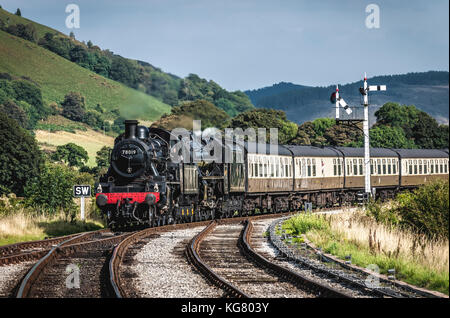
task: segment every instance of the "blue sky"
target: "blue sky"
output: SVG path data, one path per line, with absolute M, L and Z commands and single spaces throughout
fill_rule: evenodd
M 19 7 L 23 16 L 67 33 L 65 7 L 71 3 L 78 4 L 81 12 L 80 29 L 73 30 L 78 40 L 90 41 L 104 49 L 108 49 L 123 56 L 146 61 L 166 71 L 184 77 L 191 72 L 215 81 L 226 89 L 237 90 L 255 89 L 282 81 L 305 85 L 322 86 L 338 83 L 342 84 L 360 80 L 365 70 L 369 76 L 435 70 L 449 70 L 449 0 L 373 0 L 369 1 L 357 0 L 283 1 L 255 0 L 153 0 L 146 1 L 130 0 L 125 1 L 87 0 L 72 1 L 50 0 L 0 0 L 2 7 L 12 13 Z M 365 25 L 366 16 L 365 7 L 372 2 L 380 7 L 380 29 L 368 29 Z

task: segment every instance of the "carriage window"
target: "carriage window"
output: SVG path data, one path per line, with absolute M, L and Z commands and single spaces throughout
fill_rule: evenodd
M 409 174 L 411 174 L 412 176 L 413 172 L 412 160 L 409 160 Z
M 440 160 L 440 172 L 442 175 L 443 171 L 443 160 Z
M 391 159 L 387 159 L 387 167 L 388 171 L 387 169 L 387 174 L 390 174 L 388 175 L 392 174 L 392 170 Z
M 293 160 L 289 159 L 289 169 L 290 177 L 293 177 L 293 166 L 292 161 Z
M 414 174 L 417 175 L 418 173 L 418 171 L 417 160 L 414 160 Z
M 386 159 L 384 159 L 382 160 L 383 166 L 383 174 L 385 175 L 387 171 L 386 170 Z
M 397 160 L 393 160 L 392 169 L 393 174 L 397 174 L 396 169 L 397 171 Z
M 338 159 L 338 175 L 341 176 L 342 174 L 342 170 L 343 160 Z
M 261 162 L 259 162 L 259 177 L 263 177 L 263 163 Z
M 447 160 L 444 166 L 444 172 L 447 173 L 448 173 L 448 162 Z
M 427 160 L 424 160 L 423 169 L 424 174 L 428 174 L 427 165 Z
M 422 174 L 422 160 L 420 160 L 418 161 L 419 165 L 419 174 Z
M 301 161 L 299 158 L 298 163 L 298 175 L 301 176 L 302 174 L 302 168 Z
M 333 159 L 333 168 L 334 176 L 338 175 L 337 174 L 337 166 L 336 159 Z
M 363 175 L 363 160 L 361 159 L 359 159 L 359 174 L 362 175 Z
M 347 174 L 350 175 L 351 175 L 351 171 L 350 166 L 351 166 L 351 162 L 348 158 L 347 163 Z
M 435 160 L 435 172 L 436 174 L 439 173 L 438 160 Z
M 377 159 L 377 174 L 380 175 L 381 175 L 381 160 L 379 159 Z
M 272 179 L 275 175 L 274 160 L 274 158 L 270 158 L 270 177 L 272 177 Z
M 312 175 L 315 176 L 316 176 L 316 160 L 314 159 L 312 159 Z
M 312 173 L 311 170 L 311 161 L 309 158 L 307 161 L 308 177 L 310 177 Z
M 370 170 L 372 172 L 370 172 L 372 176 L 374 173 L 374 163 L 372 159 L 370 161 Z

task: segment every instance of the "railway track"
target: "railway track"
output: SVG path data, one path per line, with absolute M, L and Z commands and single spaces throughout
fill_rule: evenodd
M 16 294 L 16 298 L 51 297 L 109 297 L 107 274 L 104 267 L 110 254 L 111 249 L 122 240 L 131 233 L 120 234 L 102 230 L 100 231 L 90 232 L 71 237 L 55 246 L 30 269 L 17 287 Z M 67 279 L 70 273 L 69 268 L 74 272 L 78 267 L 80 286 L 73 286 L 69 287 Z
M 101 230 L 75 234 L 44 240 L 24 242 L 8 245 L 0 246 L 0 266 L 2 266 L 37 260 L 43 257 L 54 247 L 66 241 L 78 238 L 87 239 L 91 236 L 95 236 L 99 233 L 108 232 L 108 229 L 103 229 Z M 75 239 L 72 244 L 78 242 Z
M 328 278 L 358 291 L 367 297 L 390 298 L 448 298 L 448 296 L 437 292 L 429 291 L 398 281 L 388 279 L 383 275 L 379 275 L 353 265 L 345 261 L 340 260 L 333 256 L 325 254 L 319 249 L 308 242 L 302 244 L 302 248 L 294 247 L 287 245 L 276 232 L 277 227 L 281 230 L 281 223 L 287 218 L 283 218 L 274 221 L 269 227 L 269 238 L 270 242 L 279 253 L 278 257 L 283 259 L 288 262 L 294 263 L 296 267 L 302 268 L 306 268 L 320 276 L 324 276 Z M 367 283 L 367 278 L 370 276 L 378 280 L 378 283 L 372 285 Z
M 224 290 L 226 296 L 239 298 L 258 297 L 349 297 L 347 294 L 316 282 L 280 266 L 256 253 L 251 246 L 250 235 L 252 228 L 252 224 L 249 218 L 213 222 L 193 239 L 187 247 L 187 256 L 194 266 L 212 283 Z

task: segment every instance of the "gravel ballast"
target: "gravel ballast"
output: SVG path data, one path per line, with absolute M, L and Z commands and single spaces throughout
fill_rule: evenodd
M 136 254 L 132 256 L 131 262 L 124 263 L 121 267 L 121 276 L 125 278 L 125 284 L 129 286 L 128 291 L 129 297 L 162 298 L 213 298 L 222 297 L 223 292 L 217 288 L 207 283 L 203 276 L 194 270 L 187 260 L 184 254 L 186 246 L 192 238 L 204 229 L 204 227 L 196 227 L 194 228 L 161 233 L 158 237 L 147 240 L 147 243 L 140 247 Z

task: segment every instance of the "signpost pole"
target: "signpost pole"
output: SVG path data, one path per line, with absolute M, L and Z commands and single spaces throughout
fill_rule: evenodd
M 85 198 L 83 195 L 81 198 L 81 220 L 84 221 L 85 219 Z

